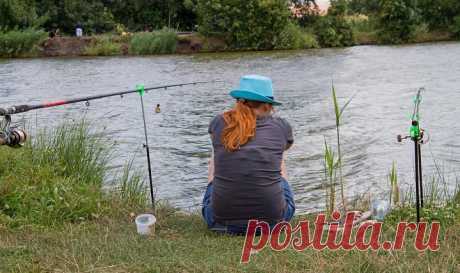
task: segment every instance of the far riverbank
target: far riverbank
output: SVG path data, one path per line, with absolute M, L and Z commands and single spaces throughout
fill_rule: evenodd
M 18 57 L 22 58 L 26 57 L 30 58 L 39 57 L 68 57 L 91 56 L 122 56 L 145 55 L 172 54 L 187 54 L 217 52 L 252 51 L 260 51 L 256 49 L 235 49 L 225 43 L 224 39 L 215 37 L 209 38 L 193 32 L 179 33 L 158 31 L 155 32 L 124 33 L 120 35 L 116 34 L 106 34 L 80 37 L 64 36 L 60 36 L 49 38 L 45 38 L 43 33 L 41 39 L 37 38 L 34 46 L 31 46 L 29 50 L 10 50 L 9 54 L 0 55 L 0 57 L 14 58 Z M 457 40 L 448 32 L 425 32 L 417 34 L 409 44 L 440 42 Z M 350 46 L 367 45 L 381 45 L 375 33 L 365 32 L 356 32 L 354 43 Z M 310 42 L 306 43 L 303 49 L 322 48 L 329 48 L 320 46 L 312 35 Z M 24 48 L 21 42 L 20 47 Z

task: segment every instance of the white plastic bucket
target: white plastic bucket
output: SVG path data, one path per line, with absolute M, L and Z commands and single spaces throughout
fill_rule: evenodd
M 138 234 L 143 235 L 149 235 L 154 233 L 154 226 L 156 222 L 156 218 L 154 215 L 150 214 L 142 214 L 138 216 L 137 216 L 135 220 L 136 225 Z

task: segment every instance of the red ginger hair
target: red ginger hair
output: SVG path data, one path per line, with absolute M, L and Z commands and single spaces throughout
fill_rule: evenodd
M 221 141 L 227 151 L 234 152 L 244 145 L 255 136 L 256 126 L 256 121 L 257 117 L 254 109 L 262 107 L 265 112 L 272 112 L 272 105 L 267 103 L 252 101 L 238 100 L 234 108 L 228 111 L 224 112 L 223 116 L 225 123 L 225 127 L 222 133 Z

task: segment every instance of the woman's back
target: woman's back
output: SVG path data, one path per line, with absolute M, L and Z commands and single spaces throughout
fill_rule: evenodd
M 269 115 L 257 118 L 255 136 L 237 150 L 232 152 L 226 150 L 222 142 L 222 135 L 225 125 L 223 115 L 219 115 L 210 122 L 209 131 L 212 136 L 214 152 L 214 177 L 213 181 L 214 189 L 212 196 L 215 218 L 216 222 L 228 223 L 232 221 L 246 221 L 250 219 L 266 220 L 270 222 L 279 221 L 282 217 L 286 206 L 282 187 L 281 164 L 284 150 L 293 142 L 292 130 L 288 122 L 283 119 Z

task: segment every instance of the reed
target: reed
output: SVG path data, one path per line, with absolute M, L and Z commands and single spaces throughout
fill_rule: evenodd
M 335 210 L 336 204 L 336 191 L 335 187 L 337 178 L 337 170 L 336 172 L 338 161 L 331 147 L 327 143 L 326 138 L 324 141 L 324 160 L 325 180 L 326 182 L 324 186 L 326 193 L 326 212 L 328 216 L 332 215 L 333 211 Z
M 389 199 L 390 204 L 397 205 L 400 203 L 400 192 L 398 182 L 398 176 L 395 162 L 393 162 L 392 167 L 388 175 L 388 179 L 390 183 L 391 190 L 390 191 L 390 201 Z
M 340 192 L 341 196 L 342 208 L 347 211 L 346 197 L 345 190 L 345 182 L 343 174 L 342 165 L 342 159 L 343 159 L 342 155 L 341 146 L 340 131 L 340 127 L 342 123 L 342 117 L 345 110 L 354 97 L 354 95 L 348 100 L 346 102 L 342 107 L 340 107 L 337 99 L 335 87 L 332 82 L 332 94 L 334 110 L 335 118 L 336 135 L 337 151 L 338 156 L 337 163 L 338 174 L 340 186 Z

